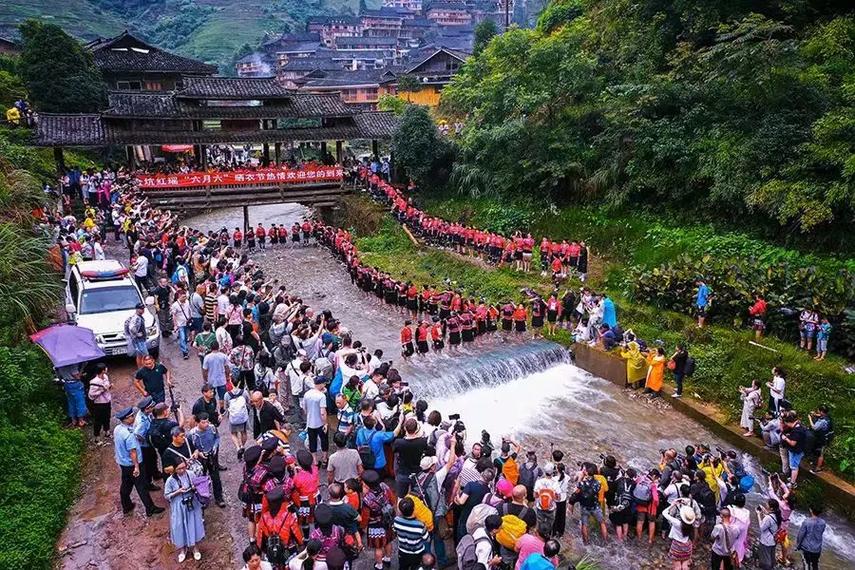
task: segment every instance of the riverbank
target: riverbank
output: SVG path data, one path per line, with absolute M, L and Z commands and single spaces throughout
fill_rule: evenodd
M 597 291 L 607 290 L 618 306 L 618 317 L 625 328 L 632 328 L 641 338 L 662 340 L 669 349 L 681 340 L 688 343 L 690 352 L 697 361 L 697 373 L 686 383 L 686 393 L 700 401 L 717 407 L 725 424 L 738 419 L 741 408 L 738 387 L 750 384 L 755 378 L 763 382 L 769 380 L 772 366 L 782 366 L 788 373 L 787 396 L 802 413 L 826 402 L 837 417 L 835 442 L 826 458 L 837 473 L 850 481 L 855 473 L 855 428 L 845 420 L 855 415 L 855 403 L 850 395 L 855 388 L 855 380 L 843 370 L 844 360 L 831 356 L 827 361 L 817 362 L 793 345 L 774 338 L 766 338 L 762 342 L 766 349 L 750 344 L 754 334 L 749 331 L 718 325 L 699 330 L 690 316 L 634 302 L 622 291 L 611 288 L 608 274 L 620 268 L 610 264 L 610 269 L 598 276 L 596 271 L 588 284 Z M 529 287 L 546 294 L 551 288 L 550 280 L 535 273 L 523 274 L 507 268 L 498 269 L 474 263 L 468 258 L 445 251 L 415 247 L 397 223 L 366 197 L 352 197 L 340 211 L 338 223 L 346 227 L 361 227 L 365 230 L 356 241 L 364 261 L 398 277 L 402 276 L 419 284 L 429 284 L 449 279 L 469 295 L 484 296 L 491 300 L 518 299 L 520 288 Z M 569 333 L 559 330 L 553 340 L 569 344 Z M 609 263 L 600 255 L 595 255 L 596 263 Z M 353 211 L 356 217 L 349 221 L 346 216 Z M 367 218 L 376 220 L 373 226 L 366 223 Z

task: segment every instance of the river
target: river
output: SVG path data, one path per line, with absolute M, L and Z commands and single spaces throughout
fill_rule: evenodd
M 613 453 L 622 464 L 645 469 L 652 467 L 660 449 L 698 443 L 730 448 L 696 422 L 663 405 L 655 405 L 572 365 L 565 350 L 549 341 L 527 341 L 518 337 L 480 339 L 473 348 L 454 355 L 445 354 L 400 361 L 398 333 L 406 316 L 352 287 L 348 274 L 328 251 L 315 247 L 276 247 L 254 253 L 269 279 L 275 277 L 315 309 L 330 309 L 370 350 L 381 349 L 386 359 L 392 359 L 417 396 L 429 398 L 430 409 L 439 409 L 445 414 L 460 413 L 472 440 L 485 428 L 497 443 L 502 435 L 512 436 L 526 447 L 539 449 L 542 458 L 552 445 L 565 452 L 568 466 L 582 460 L 595 461 L 599 453 Z M 663 568 L 663 551 L 619 544 L 613 540 L 602 546 L 595 537 L 593 544 L 584 548 L 578 538 L 578 529 L 568 525 L 573 552 L 586 552 L 603 562 L 603 568 Z M 824 517 L 828 523 L 821 567 L 833 570 L 855 569 L 855 527 L 830 511 Z M 250 207 L 250 224 L 284 223 L 289 226 L 306 215 L 307 209 L 297 203 Z M 241 209 L 222 209 L 186 220 L 188 225 L 205 231 L 242 225 Z M 755 458 L 745 455 L 746 466 L 763 482 Z M 805 513 L 795 512 L 790 526 L 793 536 Z M 755 505 L 763 497 L 754 492 L 748 499 Z

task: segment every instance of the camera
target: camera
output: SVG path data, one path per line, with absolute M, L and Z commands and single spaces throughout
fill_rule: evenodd
M 192 510 L 195 508 L 194 501 L 194 492 L 188 492 L 183 494 L 181 500 L 183 504 L 188 510 Z

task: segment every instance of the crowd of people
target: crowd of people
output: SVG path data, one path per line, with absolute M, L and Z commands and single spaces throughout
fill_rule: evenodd
M 499 267 L 509 266 L 519 271 L 530 272 L 533 268 L 532 264 L 536 242 L 530 233 L 516 232 L 510 237 L 457 222 L 451 222 L 435 216 L 431 216 L 416 207 L 411 200 L 379 174 L 366 167 L 360 167 L 358 171 L 358 177 L 371 193 L 374 198 L 390 207 L 398 221 L 410 228 L 412 232 L 433 245 L 450 249 L 460 254 L 474 256 Z M 584 241 L 552 241 L 544 236 L 539 242 L 539 268 L 543 276 L 551 273 L 556 285 L 571 275 L 576 275 L 583 282 L 587 279 L 589 250 Z
M 756 512 L 760 536 L 749 536 L 752 514 L 746 506 L 746 494 L 757 488 L 735 451 L 712 450 L 704 444 L 661 450 L 661 456 L 620 462 L 613 455 L 572 460 L 556 448 L 543 456 L 506 437 L 496 446 L 486 432 L 473 438 L 459 416 L 435 409 L 410 388 L 393 364 L 358 340 L 328 311 L 315 311 L 275 281 L 268 281 L 248 255 L 253 247 L 319 244 L 329 248 L 347 267 L 356 286 L 409 316 L 401 333 L 402 357 L 460 346 L 483 334 L 562 326 L 602 329 L 597 341 L 641 353 L 643 341 L 619 329 L 612 300 L 585 289 L 543 299 L 532 292 L 524 304 L 467 298 L 452 287 L 416 286 L 364 265 L 348 231 L 307 219 L 289 229 L 204 232 L 181 226 L 171 214 L 152 208 L 134 186 L 130 173 L 103 171 L 98 179 L 110 181 L 108 196 L 93 201 L 89 195 L 81 223 L 72 216 L 45 216 L 57 225 L 64 262 L 98 258 L 94 247 L 111 233 L 125 242 L 139 287 L 153 296 L 164 334 L 175 334 L 183 357 L 198 357 L 200 394 L 188 417 L 168 396 L 177 379 L 140 344 L 128 343 L 139 364 L 133 383 L 141 398 L 136 407 L 117 411 L 112 440 L 122 479 L 120 498 L 125 514 L 135 509 L 130 494 L 135 489 L 149 516 L 163 511 L 151 497 L 161 479 L 170 514 L 170 537 L 180 560 L 202 558 L 198 545 L 205 539 L 204 508 L 241 508 L 247 523 L 246 568 L 344 568 L 365 550 L 379 569 L 389 566 L 396 553 L 398 568 L 440 569 L 456 560 L 458 568 L 556 568 L 569 517 L 578 514 L 578 532 L 584 541 L 630 540 L 650 544 L 667 536 L 673 568 L 688 568 L 700 545 L 710 545 L 711 568 L 732 568 L 752 552 L 760 568 L 774 568 L 776 553 L 785 561 L 798 548 L 811 568 L 817 568 L 825 525 L 818 505 L 796 536 L 788 536 L 801 445 L 808 436 L 785 402 L 779 381 L 768 419 L 780 429 L 762 429 L 763 437 L 787 453 L 782 477 L 772 473 L 764 492 L 768 499 Z M 88 388 L 97 438 L 108 435 L 111 384 L 106 366 L 100 365 Z M 243 471 L 239 488 L 224 491 L 220 477 L 221 433 L 228 433 Z M 673 360 L 686 364 L 679 352 L 667 360 L 660 346 L 649 360 L 664 371 Z M 826 409 L 810 418 L 813 431 L 832 430 Z M 629 467 L 647 459 L 651 469 Z M 746 402 L 758 399 L 746 390 Z M 590 537 L 591 522 L 599 538 Z

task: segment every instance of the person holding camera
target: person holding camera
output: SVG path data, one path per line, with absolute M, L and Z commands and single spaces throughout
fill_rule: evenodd
M 740 387 L 740 396 L 743 403 L 740 422 L 740 426 L 745 429 L 743 437 L 750 437 L 754 435 L 753 431 L 754 427 L 754 413 L 760 407 L 762 400 L 761 389 L 756 378 L 749 387 Z
M 814 435 L 814 446 L 811 452 L 815 460 L 814 468 L 810 471 L 817 473 L 823 471 L 824 461 L 824 449 L 833 437 L 832 421 L 829 415 L 829 410 L 826 405 L 822 405 L 808 415 L 810 428 Z
M 164 494 L 170 505 L 170 541 L 179 549 L 178 562 L 182 563 L 186 559 L 188 546 L 192 548 L 194 561 L 201 560 L 201 554 L 197 545 L 205 538 L 205 530 L 201 504 L 199 500 L 185 461 L 180 461 L 174 465 L 174 470 L 165 483 Z
M 778 501 L 774 499 L 769 499 L 765 505 L 758 505 L 756 509 L 758 523 L 760 531 L 759 541 L 757 553 L 758 555 L 758 563 L 760 570 L 772 570 L 775 565 L 775 550 L 779 539 L 779 535 L 786 532 L 783 521 Z

